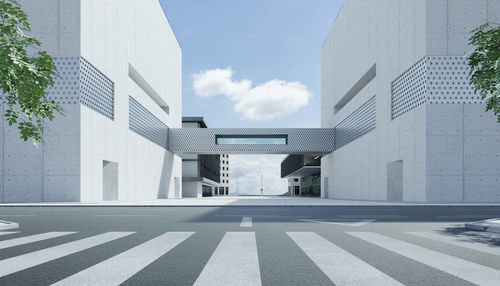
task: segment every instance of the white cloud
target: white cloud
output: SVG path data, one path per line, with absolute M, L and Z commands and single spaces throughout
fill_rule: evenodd
M 280 174 L 280 164 L 284 157 L 283 155 L 230 155 L 230 192 L 235 195 L 239 189 L 239 194 L 260 194 L 261 182 L 261 176 L 259 172 L 263 173 L 264 189 L 264 195 L 279 195 L 287 192 L 288 185 L 286 179 L 281 179 Z
M 209 96 L 222 95 L 226 96 L 235 102 L 234 108 L 236 112 L 241 113 L 244 119 L 259 121 L 263 121 L 283 117 L 293 113 L 306 106 L 311 95 L 306 86 L 299 82 L 288 82 L 275 79 L 253 87 L 251 81 L 247 79 L 239 81 L 234 81 L 232 77 L 234 73 L 231 68 L 222 69 L 206 70 L 193 75 L 193 86 L 195 93 L 199 96 Z

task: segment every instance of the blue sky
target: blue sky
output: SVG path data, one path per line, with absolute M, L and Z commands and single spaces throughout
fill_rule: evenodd
M 203 116 L 209 127 L 320 127 L 320 104 L 321 100 L 320 77 L 321 67 L 320 63 L 321 47 L 334 21 L 343 1 L 339 0 L 198 0 L 159 0 L 182 48 L 183 60 L 183 116 Z M 244 160 L 270 161 L 270 164 L 279 164 L 283 156 L 245 156 L 234 157 L 234 163 L 242 164 L 251 163 Z M 256 186 L 242 186 L 240 181 L 240 191 L 251 192 Z M 254 175 L 234 171 L 230 180 L 236 179 L 238 173 L 242 176 Z M 267 181 L 276 180 L 276 174 L 271 174 Z M 231 160 L 232 168 L 239 169 Z M 283 187 L 282 183 L 276 188 Z

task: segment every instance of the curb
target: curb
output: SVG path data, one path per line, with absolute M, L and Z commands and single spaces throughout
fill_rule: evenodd
M 0 204 L 0 208 L 5 207 L 5 208 L 12 207 L 86 207 L 447 207 L 451 208 L 456 207 L 500 207 L 500 204 L 336 204 L 338 205 L 332 204 L 331 205 L 325 204 L 227 204 L 223 205 L 219 204 L 208 204 L 204 205 L 188 204 L 184 205 L 152 204 L 78 204 L 15 204 Z
M 17 228 L 19 227 L 19 224 L 17 223 L 11 222 L 0 220 L 0 230 L 5 230 Z

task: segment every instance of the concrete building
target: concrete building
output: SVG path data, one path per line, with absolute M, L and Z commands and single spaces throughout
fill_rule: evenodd
M 346 0 L 322 47 L 322 128 L 335 128 L 335 151 L 323 157 L 321 163 L 322 193 L 325 198 L 441 202 L 500 202 L 500 128 L 491 112 L 486 113 L 484 104 L 468 83 L 468 70 L 464 56 L 473 49 L 467 43 L 474 28 L 486 22 L 500 23 L 500 0 L 425 0 L 409 1 L 387 0 Z
M 321 154 L 294 154 L 286 157 L 281 164 L 281 178 L 285 178 L 288 179 L 288 194 L 291 196 L 315 196 L 319 197 L 321 194 Z
M 218 194 L 221 181 L 221 172 L 222 155 L 214 154 L 182 154 L 182 179 L 183 183 L 182 188 L 182 197 L 195 197 L 199 198 L 204 197 L 210 197 Z M 182 128 L 190 129 L 193 128 L 208 128 L 204 121 L 203 117 L 183 117 L 182 122 Z
M 215 195 L 229 195 L 229 155 L 227 154 L 221 154 L 220 157 L 220 177 L 221 175 L 219 187 L 216 187 Z
M 64 108 L 65 116 L 60 116 L 48 124 L 45 136 L 45 143 L 36 150 L 30 142 L 22 142 L 15 127 L 10 127 L 3 119 L 4 107 L 2 104 L 0 132 L 2 145 L 0 152 L 0 202 L 76 201 L 87 202 L 109 200 L 151 200 L 159 198 L 181 197 L 181 158 L 168 151 L 168 128 L 181 128 L 181 49 L 158 1 L 154 0 L 137 1 L 133 0 L 114 1 L 108 0 L 72 0 L 56 1 L 20 0 L 21 7 L 29 16 L 33 35 L 42 42 L 42 47 L 53 56 L 59 73 L 54 87 L 47 92 Z

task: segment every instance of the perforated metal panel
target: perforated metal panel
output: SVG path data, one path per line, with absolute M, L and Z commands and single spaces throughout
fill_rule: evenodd
M 129 128 L 133 131 L 151 141 L 162 147 L 167 149 L 168 145 L 168 140 L 169 128 L 160 120 L 139 103 L 133 98 L 129 96 Z
M 54 63 L 57 69 L 57 75 L 54 79 L 54 86 L 47 88 L 47 96 L 55 101 L 59 104 L 80 104 L 80 57 L 54 57 Z
M 80 104 L 80 57 L 53 57 L 54 63 L 57 69 L 57 74 L 54 78 L 54 85 L 46 90 L 48 98 L 53 100 L 61 105 L 70 104 Z M 6 99 L 0 103 L 7 103 Z M 4 99 L 6 96 L 2 96 Z
M 423 104 L 473 104 L 482 103 L 480 95 L 475 93 L 473 88 L 469 83 L 468 75 L 469 69 L 466 56 L 426 56 L 414 65 L 392 82 L 392 118 L 394 119 L 411 110 Z
M 86 106 L 111 119 L 114 119 L 114 83 L 101 72 L 82 57 L 80 57 L 80 89 L 81 93 L 80 102 Z
M 365 103 L 340 123 L 335 127 L 335 149 L 338 149 L 347 144 L 362 136 L 367 133 L 375 129 L 376 125 L 376 97 L 374 96 Z
M 427 57 L 426 66 L 427 92 L 427 100 L 429 104 L 458 104 L 462 103 L 475 104 L 481 103 L 481 96 L 475 93 L 473 88 L 469 83 L 468 75 L 470 70 L 467 64 L 467 57 L 463 56 L 432 56 Z
M 169 149 L 171 152 L 182 153 L 218 154 L 223 153 L 266 153 L 270 154 L 325 153 L 331 153 L 334 149 L 334 131 L 330 128 L 263 128 L 243 128 L 239 129 L 231 128 L 170 128 L 169 135 Z M 216 145 L 216 135 L 253 135 L 256 137 L 260 135 L 276 135 L 276 134 L 288 136 L 287 144 L 228 144 Z
M 394 81 L 392 83 L 392 117 L 393 119 L 425 103 L 426 101 L 426 60 L 424 57 Z
M 73 104 L 82 104 L 103 115 L 113 120 L 114 118 L 114 83 L 100 71 L 82 57 L 54 57 L 53 59 L 57 70 L 57 74 L 54 78 L 54 86 L 47 88 L 47 97 L 54 100 L 60 105 Z

